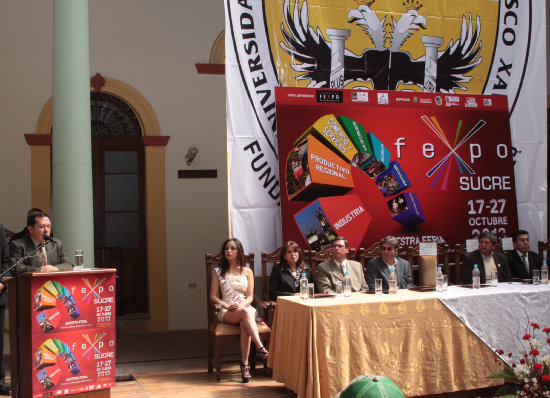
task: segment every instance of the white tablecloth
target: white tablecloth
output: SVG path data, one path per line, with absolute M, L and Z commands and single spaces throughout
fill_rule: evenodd
M 518 357 L 518 348 L 529 351 L 528 347 L 522 339 L 523 335 L 527 333 L 529 325 L 533 322 L 539 324 L 541 329 L 535 332 L 535 337 L 541 344 L 539 350 L 542 356 L 550 354 L 550 345 L 546 343 L 548 337 L 541 330 L 550 326 L 550 285 L 531 285 L 512 283 L 501 283 L 495 287 L 483 287 L 478 290 L 456 286 L 449 286 L 448 291 L 440 293 L 432 293 L 437 297 L 468 327 L 490 347 L 494 350 L 501 349 L 505 352 L 501 357 L 510 364 L 514 361 L 508 358 L 508 353 L 512 353 Z

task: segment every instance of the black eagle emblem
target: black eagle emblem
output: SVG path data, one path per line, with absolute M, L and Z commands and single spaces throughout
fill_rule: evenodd
M 353 81 L 371 82 L 375 90 L 396 90 L 399 84 L 414 84 L 424 89 L 425 63 L 425 55 L 414 60 L 407 51 L 401 50 L 403 43 L 416 31 L 426 29 L 426 19 L 417 12 L 421 6 L 417 1 L 407 0 L 404 5 L 417 5 L 409 8 L 397 21 L 392 17 L 390 22 L 386 22 L 387 16 L 380 20 L 375 12 L 369 7 L 375 2 L 371 0 L 348 12 L 348 22 L 360 25 L 375 47 L 366 49 L 359 56 L 346 49 L 344 60 L 344 86 Z M 291 13 L 290 1 L 286 0 L 284 4 L 284 16 L 286 24 L 280 24 L 284 41 L 279 44 L 293 59 L 292 69 L 302 74 L 297 76 L 296 80 L 310 80 L 308 86 L 317 88 L 328 87 L 331 69 L 331 43 L 326 40 L 318 26 L 315 31 L 309 24 L 307 0 L 302 3 L 301 11 L 297 0 Z M 471 12 L 468 18 L 463 16 L 459 40 L 450 40 L 445 50 L 437 52 L 437 71 L 435 92 L 452 92 L 456 89 L 466 90 L 462 84 L 470 81 L 472 77 L 466 75 L 481 63 L 480 18 L 476 17 L 474 29 Z M 388 49 L 384 44 L 389 40 L 391 45 Z

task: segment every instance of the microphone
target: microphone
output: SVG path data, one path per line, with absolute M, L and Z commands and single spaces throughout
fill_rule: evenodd
M 43 235 L 43 239 L 47 242 L 48 241 L 54 242 L 54 240 L 51 236 L 47 235 Z

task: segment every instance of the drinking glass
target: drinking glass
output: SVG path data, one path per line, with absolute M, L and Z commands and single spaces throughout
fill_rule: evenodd
M 442 278 L 443 291 L 447 291 L 448 289 L 448 277 L 447 275 L 443 275 Z
M 389 294 L 397 294 L 398 286 L 397 280 L 390 280 L 389 283 Z
M 492 271 L 491 274 L 491 286 L 495 287 L 498 286 L 498 272 L 496 271 Z
M 540 271 L 538 270 L 533 270 L 532 273 L 532 280 L 534 285 L 536 285 L 540 284 Z
M 376 278 L 375 281 L 375 295 L 382 295 L 382 279 L 380 278 Z
M 75 250 L 75 258 L 74 269 L 75 271 L 79 271 L 83 269 L 84 268 L 83 259 L 84 254 L 83 250 Z
M 311 299 L 315 298 L 314 297 L 314 285 L 313 283 L 309 283 L 308 286 L 308 297 Z

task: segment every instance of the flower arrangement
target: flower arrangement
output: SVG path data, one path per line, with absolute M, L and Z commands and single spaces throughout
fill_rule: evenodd
M 536 323 L 530 323 L 527 332 L 520 339 L 518 335 L 519 345 L 515 344 L 518 353 L 509 353 L 506 355 L 510 358 L 511 366 L 500 358 L 496 360 L 501 362 L 501 368 L 496 372 L 489 376 L 491 378 L 504 378 L 508 383 L 499 388 L 496 394 L 504 396 L 527 397 L 550 397 L 550 355 L 541 356 L 539 349 L 545 344 L 535 338 L 535 333 L 540 330 L 540 326 Z M 550 328 L 545 328 L 541 330 L 546 334 L 546 344 L 550 344 Z M 497 348 L 496 353 L 502 356 L 505 354 L 503 350 Z

